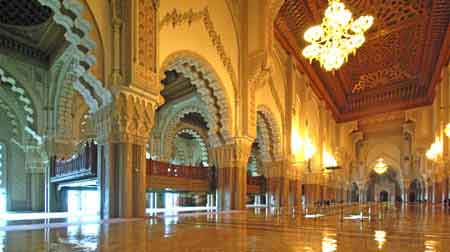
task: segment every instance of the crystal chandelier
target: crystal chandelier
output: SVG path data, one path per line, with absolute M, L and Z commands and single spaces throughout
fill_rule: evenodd
M 383 159 L 384 158 L 379 158 L 377 161 L 377 162 L 374 167 L 374 171 L 378 174 L 380 174 L 380 175 L 386 172 L 388 168 L 388 167 L 385 163 Z
M 311 61 L 315 60 L 319 61 L 321 66 L 327 71 L 333 71 L 339 69 L 347 59 L 350 53 L 355 53 L 356 49 L 362 46 L 365 41 L 364 32 L 368 30 L 373 23 L 373 16 L 362 16 L 355 20 L 352 18 L 352 14 L 340 0 L 330 0 L 329 5 L 325 12 L 325 16 L 322 21 L 321 25 L 310 27 L 304 34 L 304 39 L 311 44 L 304 48 L 302 54 Z

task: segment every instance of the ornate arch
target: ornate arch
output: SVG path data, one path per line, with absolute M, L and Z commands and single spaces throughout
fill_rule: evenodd
M 34 139 L 40 142 L 42 139 L 36 131 L 36 120 L 35 111 L 34 107 L 32 103 L 32 99 L 28 96 L 27 92 L 22 87 L 18 86 L 16 81 L 14 78 L 7 76 L 6 72 L 0 67 L 0 84 L 4 85 L 8 85 L 11 91 L 16 95 L 17 99 L 17 103 L 21 105 L 22 110 L 24 114 L 25 126 L 25 131 L 29 133 Z
M 261 148 L 264 160 L 266 161 L 276 161 L 281 159 L 282 154 L 281 133 L 279 125 L 276 120 L 269 108 L 263 105 L 259 105 L 257 108 L 257 130 L 259 134 L 257 137 L 260 142 L 261 140 Z
M 201 149 L 202 155 L 202 162 L 208 162 L 208 155 L 207 142 L 205 136 L 201 133 L 201 129 L 196 128 L 195 126 L 182 124 L 178 126 L 173 137 L 172 135 L 169 140 L 168 143 L 170 147 L 166 149 L 169 153 L 165 154 L 168 158 L 174 156 L 175 144 L 175 140 L 177 135 L 181 133 L 187 133 L 194 137 L 194 138 L 199 144 Z
M 186 115 L 190 113 L 199 113 L 207 123 L 209 130 L 208 136 L 211 137 L 211 128 L 210 124 L 209 114 L 200 108 L 196 106 L 190 106 L 184 108 L 179 111 L 168 121 L 161 137 L 162 142 L 161 143 L 161 152 L 163 160 L 165 160 L 170 157 L 170 152 L 172 149 L 172 144 L 177 134 L 177 130 L 182 118 Z
M 85 5 L 77 0 L 68 1 L 38 0 L 41 4 L 50 8 L 54 12 L 53 20 L 58 24 L 64 27 L 66 31 L 65 37 L 71 46 L 66 51 L 66 56 L 70 55 L 71 66 L 70 79 L 74 89 L 78 91 L 85 99 L 91 111 L 94 112 L 100 108 L 112 102 L 112 96 L 109 90 L 105 89 L 102 84 L 90 71 L 91 67 L 96 64 L 96 57 L 91 53 L 96 46 L 95 41 L 90 38 L 90 32 L 92 28 L 90 22 L 86 20 L 82 13 Z
M 21 121 L 20 120 L 15 112 L 9 105 L 0 98 L 0 111 L 2 111 L 6 113 L 6 117 L 8 118 L 8 121 L 12 127 L 13 138 L 17 140 L 19 139 L 19 137 L 21 134 L 22 133 L 20 125 L 22 125 Z
M 367 147 L 367 151 L 364 155 L 365 165 L 366 163 L 366 169 L 364 177 L 368 176 L 379 158 L 383 158 L 385 162 L 391 169 L 395 171 L 398 176 L 399 182 L 403 182 L 403 172 L 401 168 L 401 164 L 400 159 L 401 153 L 399 148 L 395 145 L 391 143 L 375 143 Z
M 210 128 L 210 132 L 218 136 L 217 140 L 221 140 L 213 145 L 220 145 L 220 141 L 225 142 L 231 138 L 232 126 L 232 112 L 229 103 L 229 98 L 226 93 L 226 90 L 218 75 L 208 62 L 200 56 L 194 53 L 186 51 L 181 51 L 168 56 L 162 65 L 160 72 L 162 74 L 167 71 L 175 71 L 182 74 L 191 81 L 192 84 L 196 87 L 201 99 L 206 105 L 208 111 L 213 121 L 218 123 Z M 161 75 L 161 80 L 164 78 Z

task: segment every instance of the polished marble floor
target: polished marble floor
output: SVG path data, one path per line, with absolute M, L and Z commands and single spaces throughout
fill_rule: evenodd
M 302 211 L 271 209 L 251 209 L 247 211 L 222 213 L 191 213 L 178 216 L 163 216 L 153 217 L 143 220 L 129 220 L 116 222 L 77 224 L 32 230 L 16 231 L 0 231 L 0 252 L 53 251 L 61 252 L 70 251 L 102 251 L 123 252 L 160 251 L 205 252 L 246 251 L 314 251 L 321 252 L 344 251 L 392 251 L 397 252 L 430 251 L 450 251 L 450 209 L 437 205 L 401 205 L 397 206 L 379 205 L 332 207 L 325 209 L 310 209 Z

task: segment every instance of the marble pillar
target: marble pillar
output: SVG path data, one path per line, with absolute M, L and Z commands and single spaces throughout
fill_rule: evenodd
M 97 141 L 99 145 L 98 164 L 98 169 L 99 187 L 101 194 L 101 214 L 102 218 L 121 218 L 144 217 L 146 206 L 146 151 L 145 147 L 148 142 L 153 123 L 154 113 L 156 105 L 156 99 L 150 99 L 127 89 L 119 90 L 115 93 L 114 102 L 96 113 L 94 117 L 97 133 Z
M 230 143 L 215 147 L 210 149 L 210 155 L 212 162 L 217 167 L 217 208 L 220 210 L 242 210 L 246 208 L 247 188 L 247 165 L 251 150 L 251 141 L 241 138 L 234 138 Z

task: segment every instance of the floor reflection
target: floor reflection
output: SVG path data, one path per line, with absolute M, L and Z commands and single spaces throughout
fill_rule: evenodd
M 378 244 L 378 249 L 382 249 L 384 244 L 386 241 L 386 233 L 387 232 L 383 231 L 376 230 L 375 233 L 375 240 Z
M 302 251 L 317 252 L 352 251 L 414 251 L 429 252 L 444 251 L 450 247 L 450 226 L 448 210 L 440 206 L 420 205 L 412 205 L 407 207 L 385 208 L 370 206 L 365 209 L 346 208 L 321 210 L 318 218 L 306 218 L 306 213 L 300 210 L 270 209 L 251 209 L 246 212 L 188 214 L 179 216 L 163 215 L 142 220 L 130 220 L 118 222 L 75 224 L 49 229 L 18 231 L 0 231 L 0 252 L 45 252 L 56 251 L 61 252 L 81 251 L 85 252 L 98 251 L 128 252 L 145 251 L 196 251 L 200 252 L 207 251 L 280 251 L 297 252 Z M 349 219 L 343 218 L 356 212 L 361 211 L 370 218 L 366 219 Z M 310 210 L 307 214 L 319 214 Z

